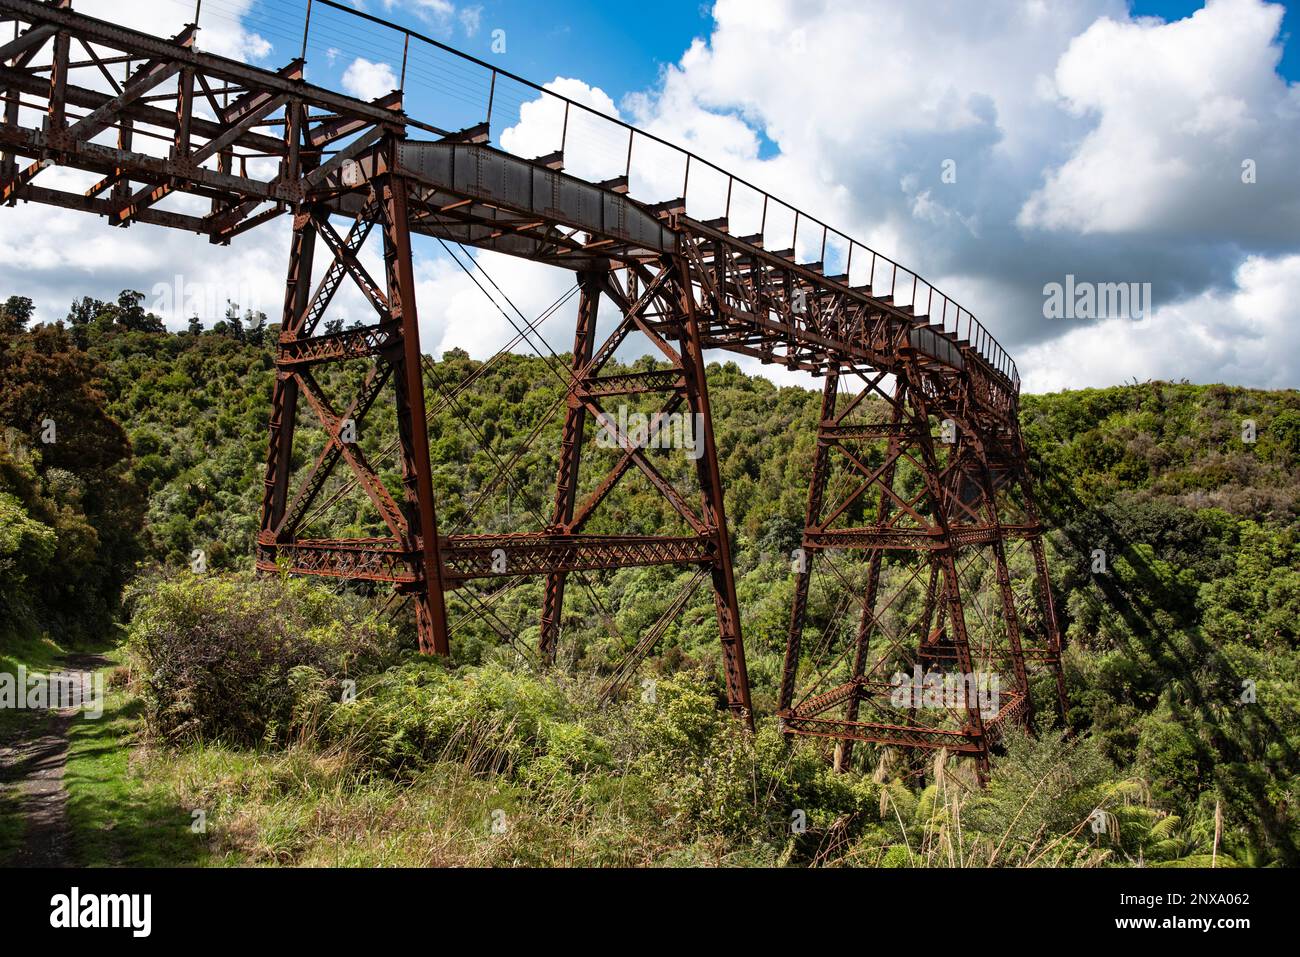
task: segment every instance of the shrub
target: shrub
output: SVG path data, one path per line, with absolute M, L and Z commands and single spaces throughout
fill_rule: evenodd
M 720 834 L 740 843 L 787 846 L 787 856 L 812 857 L 829 835 L 852 831 L 877 818 L 877 785 L 857 774 L 838 774 L 830 770 L 817 745 L 802 741 L 788 748 L 774 721 L 761 722 L 755 734 L 746 733 L 734 719 L 717 707 L 717 692 L 705 676 L 697 672 L 681 674 L 657 681 L 655 701 L 635 704 L 630 711 L 629 766 L 636 775 L 655 782 L 665 823 L 679 828 L 685 840 Z M 791 825 L 797 812 L 805 828 L 792 833 Z
M 146 704 L 146 720 L 151 731 L 166 739 L 199 738 L 245 744 L 281 739 L 294 729 L 301 729 L 326 699 L 341 698 L 340 680 L 378 671 L 398 659 L 397 632 L 362 598 L 336 594 L 306 579 L 256 578 L 249 574 L 181 574 L 175 577 L 150 577 L 136 584 L 130 595 L 133 614 L 128 633 L 128 646 Z
M 354 701 L 335 707 L 321 731 L 327 743 L 339 746 L 374 770 L 398 775 L 441 760 L 460 763 L 479 773 L 496 772 L 538 783 L 608 764 L 606 745 L 574 718 L 569 701 L 558 686 L 528 673 L 514 672 L 499 664 L 463 668 L 453 674 L 434 663 L 419 662 L 392 669 L 374 682 Z

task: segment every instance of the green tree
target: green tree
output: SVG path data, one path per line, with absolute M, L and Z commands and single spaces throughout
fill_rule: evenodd
M 225 315 L 226 330 L 230 336 L 238 342 L 244 342 L 246 338 L 244 326 L 240 316 L 239 304 L 228 299 Z
M 117 303 L 117 321 L 129 331 L 162 332 L 166 329 L 161 319 L 153 313 L 145 311 L 142 306 L 144 293 L 132 290 L 123 290 L 119 295 Z
M 10 296 L 0 307 L 0 335 L 10 335 L 22 332 L 33 317 L 34 311 L 32 300 L 26 297 Z

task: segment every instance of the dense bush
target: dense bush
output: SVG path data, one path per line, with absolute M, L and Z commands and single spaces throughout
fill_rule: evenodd
M 95 640 L 110 628 L 119 607 L 120 592 L 140 554 L 138 538 L 144 512 L 143 490 L 130 474 L 132 451 L 124 431 L 105 409 L 107 398 L 102 389 L 103 365 L 75 347 L 73 338 L 61 328 L 44 326 L 25 332 L 21 318 L 27 313 L 11 300 L 0 304 L 0 510 L 0 645 L 9 637 L 20 639 L 47 631 L 65 643 Z
M 609 758 L 601 743 L 574 718 L 572 704 L 557 686 L 494 664 L 467 668 L 451 673 L 435 662 L 418 662 L 395 668 L 367 683 L 356 700 L 333 708 L 320 730 L 323 742 L 345 747 L 349 755 L 371 768 L 391 774 L 413 772 L 432 762 L 449 761 L 463 764 L 477 772 L 496 772 L 531 780 L 604 766 Z
M 343 682 L 389 666 L 398 654 L 397 632 L 362 599 L 338 594 L 305 579 L 257 578 L 247 574 L 181 574 L 175 577 L 153 576 L 136 583 L 129 596 L 134 612 L 128 632 L 128 647 L 147 708 L 149 729 L 166 739 L 198 738 L 244 744 L 280 740 L 307 727 L 322 697 L 340 699 Z
M 678 824 L 692 839 L 717 834 L 739 843 L 770 842 L 773 851 L 810 859 L 829 835 L 839 839 L 858 833 L 865 822 L 877 820 L 878 786 L 867 777 L 834 773 L 819 750 L 805 742 L 788 748 L 773 719 L 761 722 L 755 734 L 746 733 L 732 717 L 716 708 L 716 698 L 701 674 L 657 682 L 654 704 L 639 703 L 628 712 L 631 746 L 628 764 L 634 773 L 658 783 L 665 822 Z
M 782 858 L 812 858 L 830 834 L 842 841 L 878 819 L 878 786 L 860 775 L 835 775 L 813 747 L 786 748 L 772 721 L 751 736 L 719 709 L 708 677 L 689 673 L 658 682 L 656 696 L 601 711 L 589 688 L 493 663 L 450 672 L 432 662 L 411 662 L 364 683 L 355 701 L 330 705 L 318 728 L 317 745 L 343 755 L 361 772 L 416 781 L 432 767 L 451 765 L 473 774 L 499 777 L 530 792 L 532 804 L 558 820 L 586 815 L 592 805 L 614 800 L 633 816 L 632 826 L 657 830 L 658 840 L 684 847 L 719 841 L 757 855 L 753 862 L 773 863 Z M 796 833 L 790 828 L 796 813 L 802 824 Z

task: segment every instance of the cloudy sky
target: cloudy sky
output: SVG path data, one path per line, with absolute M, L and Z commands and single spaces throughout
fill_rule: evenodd
M 1300 386 L 1300 45 L 1288 37 L 1297 16 L 1263 1 L 1049 0 L 727 0 L 654 4 L 552 0 L 544 17 L 526 0 L 371 0 L 353 5 L 404 24 L 693 150 L 922 274 L 977 315 L 1016 359 L 1028 392 L 1159 378 L 1279 388 Z M 264 226 L 222 250 L 201 239 L 143 226 L 114 231 L 86 216 L 25 205 L 0 211 L 0 255 L 20 265 L 0 293 L 30 295 L 43 318 L 60 318 L 74 295 L 114 296 L 123 287 L 142 289 L 163 308 L 175 276 L 215 304 L 232 297 L 279 317 L 288 224 Z M 435 244 L 417 246 L 422 337 L 427 352 L 458 346 L 484 357 L 515 334 L 497 310 Z M 308 78 L 372 98 L 397 85 L 402 46 L 395 36 L 363 29 L 318 6 L 309 40 Z M 278 66 L 300 52 L 302 0 L 203 0 L 201 47 L 263 65 Z M 410 58 L 407 112 L 446 129 L 483 119 L 482 75 L 430 52 Z M 494 103 L 493 142 L 522 156 L 554 150 L 564 109 L 523 88 L 501 88 Z M 1150 284 L 1150 306 L 1135 318 L 1047 318 L 1044 286 L 1074 282 Z M 534 316 L 572 285 L 570 274 L 486 254 L 480 261 L 523 312 Z M 594 114 L 570 120 L 567 167 L 581 176 L 620 173 L 624 149 Z M 166 35 L 190 17 L 192 0 L 153 0 L 125 6 L 108 0 L 74 0 L 74 8 Z M 650 201 L 681 193 L 670 156 L 640 155 L 632 195 Z M 542 327 L 557 352 L 571 343 L 572 309 Z M 706 205 L 718 188 L 701 180 L 687 199 Z M 57 187 L 61 170 L 47 170 L 41 180 Z M 356 298 L 340 304 L 364 319 Z

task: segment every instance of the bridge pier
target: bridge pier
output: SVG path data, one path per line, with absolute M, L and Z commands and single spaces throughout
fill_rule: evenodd
M 387 172 L 372 180 L 367 198 L 346 237 L 340 237 L 329 221 L 329 207 L 306 202 L 296 211 L 277 356 L 257 566 L 262 571 L 285 570 L 340 578 L 357 577 L 394 584 L 414 606 L 420 650 L 433 655 L 450 653 L 444 581 L 431 476 L 418 321 L 411 257 L 407 186 L 401 178 Z M 343 540 L 313 539 L 300 535 L 333 471 L 343 461 L 388 528 L 389 538 Z M 357 443 L 364 417 L 391 379 L 399 440 L 395 450 L 401 473 L 403 500 L 399 506 Z M 305 396 L 326 436 L 326 445 L 299 481 L 292 499 L 288 494 L 299 395 Z M 345 330 L 317 331 L 345 276 L 361 290 L 378 314 L 378 324 Z M 311 372 L 319 366 L 358 359 L 372 360 L 361 393 L 340 413 Z M 386 281 L 381 289 L 357 258 L 362 244 L 376 225 L 382 234 Z M 310 285 L 316 245 L 323 238 L 333 258 L 314 291 Z
M 708 574 L 713 590 L 728 705 L 732 712 L 752 727 L 753 718 L 730 548 L 695 295 L 685 262 L 670 255 L 653 264 L 623 269 L 623 285 L 607 265 L 581 273 L 579 281 L 582 290 L 556 484 L 553 519 L 546 532 L 551 535 L 578 536 L 619 482 L 635 468 L 689 526 L 699 560 L 695 566 Z M 683 452 L 693 459 L 700 490 L 699 508 L 694 510 L 657 464 L 650 450 L 662 450 L 669 424 L 684 406 L 690 425 L 679 429 L 675 437 L 693 444 Z M 664 603 L 664 616 L 634 645 L 606 686 L 603 695 L 610 698 L 634 672 L 698 583 L 698 575 L 688 581 L 679 597 Z M 579 505 L 578 492 L 587 418 L 598 425 L 603 444 L 620 449 L 614 464 L 591 488 Z M 567 571 L 561 567 L 547 574 L 539 646 L 543 659 L 553 660 L 559 634 Z M 601 374 L 614 354 L 633 335 L 641 335 L 662 357 L 659 367 L 647 372 Z M 664 402 L 642 430 L 623 430 L 626 415 L 611 415 L 602 401 L 635 396 L 661 396 Z M 597 308 L 602 294 L 617 307 L 622 318 L 599 349 L 595 344 Z
M 570 390 L 567 398 L 555 492 L 553 519 L 547 531 L 562 532 L 570 530 L 577 500 L 578 480 L 588 411 L 576 393 Z M 572 356 L 571 374 L 576 382 L 581 382 L 592 359 L 601 289 L 607 280 L 602 269 L 583 272 L 579 277 L 580 297 Z M 539 640 L 539 650 L 545 662 L 553 662 L 559 637 L 567 572 L 557 569 L 546 576 Z
M 849 768 L 856 741 L 901 749 L 914 772 L 923 768 L 919 755 L 940 750 L 973 757 L 979 777 L 987 776 L 991 754 L 1009 725 L 1028 726 L 1033 714 L 1029 660 L 1054 673 L 1061 715 L 1064 705 L 1057 630 L 1037 518 L 1020 459 L 1003 457 L 977 421 L 945 417 L 943 397 L 923 396 L 910 384 L 921 379 L 904 364 L 891 392 L 882 387 L 882 375 L 858 373 L 866 387 L 850 398 L 839 394 L 841 374 L 828 371 L 812 471 L 803 546 L 808 557 L 796 584 L 778 712 L 787 733 L 833 739 L 835 768 Z M 842 618 L 822 607 L 815 616 L 830 663 L 807 660 L 802 636 L 810 617 L 810 587 L 814 562 L 833 576 L 848 600 L 861 602 L 855 639 L 836 637 Z M 1007 544 L 1029 545 L 1035 564 L 1013 581 Z M 836 556 L 844 549 L 867 553 L 854 569 L 842 570 Z M 871 519 L 863 503 L 876 492 Z M 1027 622 L 1027 604 L 1038 603 Z

